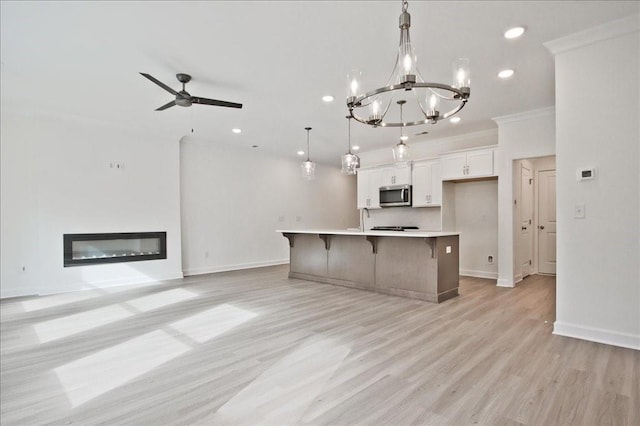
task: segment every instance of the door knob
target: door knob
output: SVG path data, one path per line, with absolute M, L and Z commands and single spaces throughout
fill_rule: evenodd
M 522 230 L 527 230 L 527 227 L 523 227 L 525 226 L 521 227 Z
M 544 230 L 544 225 L 542 225 L 540 226 L 539 227 L 540 230 Z

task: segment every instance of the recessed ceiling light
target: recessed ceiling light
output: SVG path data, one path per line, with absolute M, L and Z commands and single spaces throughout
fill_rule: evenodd
M 525 27 L 519 26 L 518 27 L 514 27 L 509 29 L 504 33 L 504 37 L 508 39 L 514 39 L 519 37 L 526 31 Z
M 360 149 L 360 147 L 358 146 L 352 146 L 352 150 L 355 150 L 356 151 Z
M 322 97 L 322 100 L 325 102 L 332 102 L 334 100 L 334 96 L 330 95 L 326 95 Z
M 455 124 L 456 123 L 460 122 L 461 120 L 461 118 L 459 117 L 452 117 L 450 120 L 450 122 Z
M 297 151 L 297 155 L 302 156 L 306 153 L 305 152 L 301 150 L 299 151 Z
M 238 134 L 239 134 L 243 131 L 239 128 L 234 128 L 233 130 L 232 128 L 232 132 Z
M 499 78 L 505 79 L 509 78 L 514 75 L 514 70 L 510 69 L 506 69 L 499 72 L 498 75 Z

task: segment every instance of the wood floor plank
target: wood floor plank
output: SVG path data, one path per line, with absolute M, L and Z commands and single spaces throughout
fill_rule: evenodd
M 513 289 L 496 287 L 494 280 L 461 277 L 460 296 L 439 304 L 287 278 L 287 265 L 190 277 L 158 283 L 59 295 L 3 300 L 0 304 L 0 414 L 2 425 L 78 424 L 83 425 L 239 425 L 343 425 L 561 425 L 640 425 L 640 352 L 552 335 L 555 310 L 555 279 L 550 276 L 530 276 Z

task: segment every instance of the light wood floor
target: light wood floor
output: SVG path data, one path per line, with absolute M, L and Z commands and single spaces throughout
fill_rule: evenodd
M 525 424 L 530 425 L 640 425 L 640 352 L 553 335 L 555 283 L 552 277 L 531 276 L 514 289 L 497 288 L 492 280 L 462 278 L 459 297 L 437 304 L 287 278 L 287 265 L 186 278 L 153 286 L 98 290 L 46 297 L 5 300 L 1 305 L 1 425 L 73 424 L 80 425 L 298 424 L 401 425 Z

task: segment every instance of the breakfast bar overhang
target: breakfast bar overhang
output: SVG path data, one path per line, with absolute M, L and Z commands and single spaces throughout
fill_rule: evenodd
M 288 277 L 331 284 L 439 303 L 458 295 L 459 277 L 459 234 L 454 232 L 421 232 L 315 230 L 277 230 L 289 240 L 290 252 L 290 270 Z

